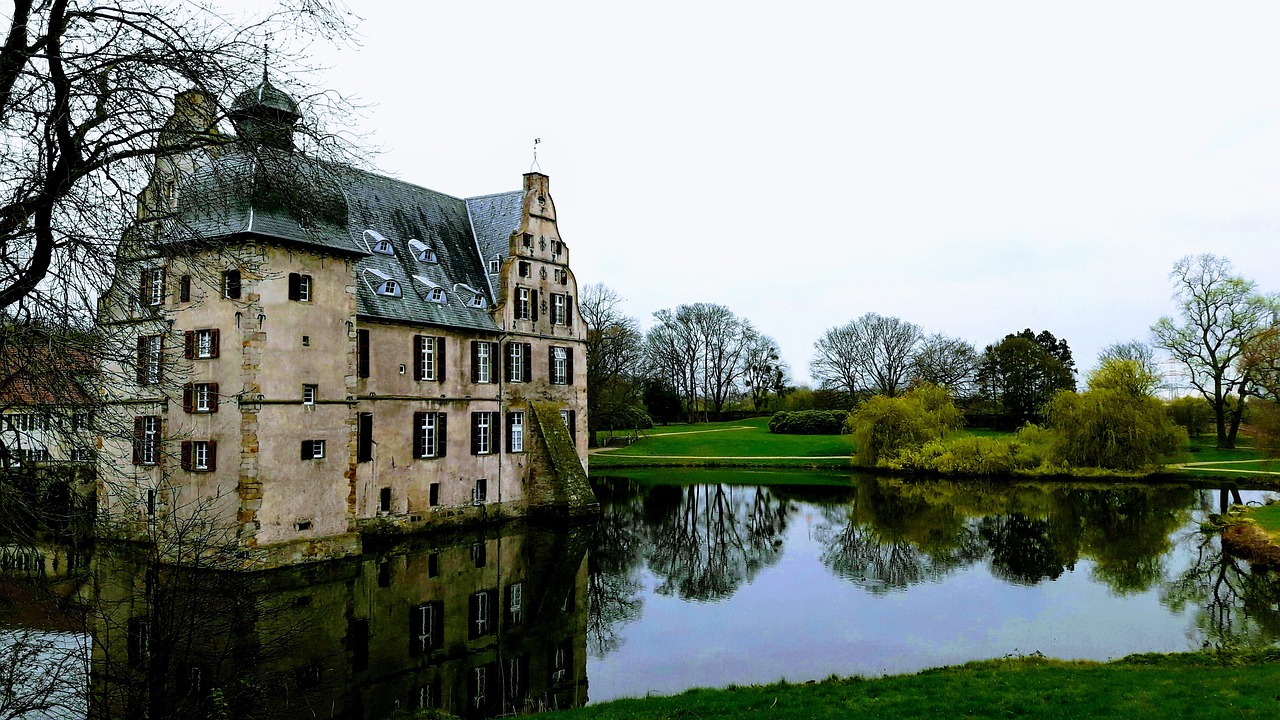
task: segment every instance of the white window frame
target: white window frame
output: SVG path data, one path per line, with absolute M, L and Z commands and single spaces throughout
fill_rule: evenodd
M 314 384 L 304 384 L 302 392 L 302 401 L 303 405 L 311 406 L 315 405 L 318 393 L 318 386 Z
M 435 357 L 438 340 L 436 336 L 423 336 L 421 351 L 418 358 L 419 375 L 425 380 L 436 381 L 436 366 Z
M 492 445 L 491 438 L 491 413 L 484 412 L 479 414 L 476 421 L 477 439 L 477 454 L 482 455 L 490 454 Z
M 523 349 L 524 345 L 520 343 L 513 342 L 508 344 L 508 374 L 507 381 L 513 383 L 518 383 L 523 382 L 523 377 L 525 357 Z
M 552 324 L 559 325 L 567 325 L 566 306 L 566 295 L 562 294 L 552 293 Z
M 156 384 L 160 382 L 160 378 L 163 349 L 163 343 L 162 336 L 158 335 L 147 336 L 146 358 L 147 364 L 145 379 L 147 384 Z
M 147 277 L 148 295 L 145 301 L 147 306 L 158 306 L 163 304 L 164 296 L 164 268 L 153 268 L 147 270 Z
M 568 384 L 567 360 L 568 349 L 561 346 L 553 346 L 551 349 L 553 360 L 553 375 L 551 379 L 552 384 L 563 385 Z
M 495 258 L 489 261 L 489 274 L 497 274 L 500 270 L 500 260 Z
M 193 441 L 191 447 L 191 453 L 192 469 L 200 471 L 209 471 L 209 451 L 210 449 L 208 441 Z
M 160 435 L 160 416 L 143 416 L 143 430 L 139 452 L 139 460 L 141 465 L 154 465 L 158 463 Z
M 312 276 L 305 274 L 300 274 L 298 287 L 299 293 L 298 301 L 303 302 L 311 302 L 311 294 Z
M 195 331 L 195 355 L 197 358 L 206 359 L 213 357 L 213 329 L 201 329 Z
M 326 445 L 326 441 L 323 439 L 315 439 L 308 441 L 311 443 L 312 453 L 310 459 L 322 459 L 325 457 Z
M 529 288 L 517 287 L 516 304 L 516 319 L 521 320 L 527 320 L 531 319 L 531 294 Z
M 522 583 L 515 583 L 510 586 L 508 602 L 508 611 L 510 624 L 515 625 L 523 624 Z
M 479 342 L 476 347 L 477 375 L 477 383 L 492 383 L 492 377 L 491 368 L 492 364 L 491 359 L 492 355 L 491 350 L 492 344 L 488 342 Z
M 487 591 L 482 591 L 475 594 L 477 596 L 475 624 L 477 636 L 484 636 L 490 632 L 492 619 L 491 594 Z
M 414 608 L 418 622 L 417 632 L 418 651 L 424 654 L 433 649 L 436 643 L 435 632 L 435 614 L 437 610 L 436 606 L 430 603 L 425 603 Z
M 511 435 L 509 445 L 509 452 L 523 452 L 524 426 L 524 411 L 513 411 L 510 413 L 511 421 Z
M 195 383 L 192 387 L 192 407 L 195 412 L 204 413 L 213 412 L 214 399 L 211 390 L 211 384 L 207 383 Z
M 418 449 L 420 453 L 420 457 L 431 458 L 438 456 L 438 414 L 434 412 L 426 412 L 422 413 L 423 419 L 422 430 L 423 446 Z

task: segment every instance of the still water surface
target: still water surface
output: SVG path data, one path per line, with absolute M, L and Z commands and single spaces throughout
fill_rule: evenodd
M 1136 652 L 1192 650 L 1207 645 L 1274 643 L 1280 633 L 1280 583 L 1222 552 L 1215 535 L 1198 532 L 1205 514 L 1218 511 L 1224 493 L 1178 486 L 1105 487 L 928 483 L 817 474 L 759 474 L 760 486 L 726 485 L 723 473 L 683 472 L 596 479 L 604 514 L 591 549 L 588 593 L 592 604 L 587 641 L 591 702 L 650 693 L 671 694 L 691 687 L 810 680 L 835 675 L 898 673 L 977 659 L 1026 654 L 1104 660 Z M 1242 500 L 1261 501 L 1263 494 L 1245 492 Z M 824 487 L 800 486 L 796 482 L 830 483 Z

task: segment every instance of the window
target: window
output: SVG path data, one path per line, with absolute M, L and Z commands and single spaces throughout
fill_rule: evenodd
M 498 413 L 484 412 L 472 412 L 471 417 L 471 455 L 482 455 L 499 452 L 498 438 L 492 432 L 497 422 Z
M 90 429 L 90 417 L 88 412 L 73 412 L 71 416 L 71 431 L 82 431 Z
M 184 357 L 188 359 L 206 359 L 219 357 L 220 335 L 219 329 L 203 329 L 184 332 Z
M 409 619 L 410 654 L 415 656 L 424 654 L 443 647 L 443 602 L 436 601 L 421 604 L 410 608 Z
M 211 472 L 216 470 L 216 441 L 182 441 L 181 446 L 181 466 L 183 470 L 198 472 Z
M 301 339 L 301 345 L 304 347 L 310 347 L 310 336 L 304 334 Z
M 46 429 L 47 421 L 43 415 L 35 413 L 21 413 L 19 414 L 11 414 L 6 416 L 7 423 L 12 430 L 23 432 L 32 432 Z
M 128 619 L 127 628 L 127 657 L 129 666 L 133 669 L 144 669 L 148 665 L 150 650 L 149 645 L 150 637 L 148 620 L 144 617 L 137 617 Z
M 533 307 L 535 292 L 528 288 L 519 287 L 516 291 L 516 296 L 515 319 L 522 320 L 536 319 L 533 313 Z
M 369 229 L 364 232 L 364 241 L 371 251 L 375 253 L 387 255 L 394 255 L 394 250 L 390 241 L 376 230 Z
M 384 513 L 389 513 L 391 510 L 392 492 L 392 488 L 388 487 L 384 487 L 380 489 L 379 500 L 379 512 Z
M 527 248 L 532 248 L 532 234 L 527 232 L 522 234 L 522 245 Z
M 439 552 L 432 552 L 428 554 L 427 563 L 427 574 L 428 578 L 434 578 L 439 576 Z
M 447 301 L 443 289 L 439 288 L 433 288 L 430 292 L 427 299 L 430 302 L 443 304 Z
M 144 306 L 159 306 L 163 304 L 164 298 L 165 270 L 161 267 L 142 270 L 140 296 L 140 304 Z
M 381 284 L 376 291 L 378 295 L 400 298 L 402 295 L 398 282 L 392 279 L 388 279 Z
M 290 273 L 288 277 L 288 299 L 292 301 L 307 302 L 311 302 L 312 278 L 310 275 L 295 273 Z
M 438 506 L 440 503 L 440 482 L 432 482 L 429 486 L 429 506 L 434 507 Z
M 548 664 L 549 670 L 549 679 L 551 683 L 559 683 L 567 678 L 569 664 L 571 656 L 569 644 L 566 642 L 558 644 L 551 650 Z
M 227 270 L 222 273 L 222 297 L 225 299 L 239 299 L 241 296 L 241 272 L 236 268 L 231 270 Z
M 495 274 L 499 272 L 501 263 L 499 259 L 496 258 L 489 261 L 489 267 L 488 272 L 491 274 Z
M 318 386 L 314 384 L 304 384 L 302 390 L 302 401 L 304 405 L 314 405 L 316 402 L 318 390 Z
M 77 447 L 72 449 L 70 459 L 74 462 L 92 462 L 94 458 L 93 451 L 87 447 Z
M 368 268 L 365 272 L 372 277 L 372 282 L 366 278 L 370 288 L 378 295 L 398 298 L 402 295 L 400 286 L 398 282 L 385 272 L 374 268 Z
M 373 458 L 373 441 L 372 437 L 373 429 L 373 413 L 362 412 L 358 414 L 357 451 L 357 462 L 370 462 Z
M 492 612 L 496 603 L 496 590 L 485 590 L 470 595 L 468 604 L 469 608 L 469 638 L 473 639 L 493 633 L 495 629 L 492 619 Z
M 522 595 L 523 597 L 523 588 L 522 583 L 514 583 L 507 586 L 507 627 L 513 627 L 522 625 L 524 621 Z
M 472 363 L 471 382 L 476 383 L 493 383 L 493 368 L 496 343 L 485 341 L 472 341 L 471 346 Z
M 531 273 L 531 264 L 526 261 L 519 261 L 518 268 L 518 273 L 520 277 L 530 277 Z
M 419 686 L 416 701 L 416 710 L 426 710 L 439 707 L 441 695 L 440 681 L 437 677 L 435 680 L 426 684 Z
M 413 440 L 414 458 L 437 458 L 446 456 L 447 440 L 447 414 L 442 412 L 414 412 Z
M 485 567 L 487 563 L 487 552 L 485 543 L 481 541 L 472 544 L 471 551 L 471 557 L 474 567 L 479 568 Z
M 212 413 L 218 411 L 218 383 L 188 383 L 183 386 L 183 410 L 188 413 Z
M 482 309 L 487 307 L 487 301 L 484 295 L 479 293 L 474 293 L 466 305 L 469 307 Z
M 137 416 L 134 420 L 133 461 L 134 465 L 153 465 L 157 464 L 159 457 L 160 429 L 160 418 L 156 416 Z
M 507 382 L 531 382 L 531 343 L 507 343 L 507 351 L 505 356 L 506 366 L 505 378 Z
M 472 493 L 472 505 L 484 505 L 487 501 L 487 479 L 481 478 L 475 481 Z
M 419 335 L 414 337 L 415 380 L 421 380 L 443 382 L 445 376 L 444 363 L 444 350 L 445 338 L 438 336 L 423 336 Z
M 560 413 L 563 423 L 571 438 L 576 441 L 576 414 L 574 410 L 561 410 Z
M 179 302 L 189 302 L 191 298 L 191 275 L 180 275 L 179 296 Z
M 158 335 L 142 336 L 138 338 L 138 374 L 137 381 L 139 385 L 154 385 L 161 382 L 162 374 L 163 337 Z
M 322 439 L 316 440 L 303 440 L 301 444 L 300 459 L 304 460 L 321 459 L 325 458 L 325 447 L 326 441 Z
M 551 323 L 559 325 L 568 325 L 571 321 L 571 296 L 564 294 L 558 294 L 552 293 L 552 312 Z
M 573 372 L 572 352 L 569 348 L 558 346 L 552 346 L 550 350 L 550 380 L 552 384 L 565 385 L 572 384 Z
M 524 422 L 524 412 L 520 411 L 507 412 L 507 422 L 508 452 L 515 453 L 523 452 Z
M 437 254 L 433 249 L 422 242 L 412 238 L 409 242 L 410 250 L 414 258 L 419 262 L 434 264 L 438 262 Z
M 368 378 L 370 375 L 370 343 L 369 330 L 360 328 L 357 332 L 357 376 L 360 378 Z

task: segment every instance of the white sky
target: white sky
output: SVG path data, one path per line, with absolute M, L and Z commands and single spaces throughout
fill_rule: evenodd
M 1147 338 L 1150 324 L 1173 310 L 1168 271 L 1185 254 L 1211 252 L 1227 257 L 1266 292 L 1280 289 L 1274 242 L 1280 227 L 1280 3 L 1131 3 L 921 2 L 649 2 L 641 3 L 563 2 L 350 2 L 359 16 L 360 47 L 312 49 L 327 69 L 317 81 L 370 107 L 350 126 L 383 152 L 374 164 L 402 179 L 461 197 L 517 189 L 537 136 L 578 283 L 604 282 L 627 298 L 626 310 L 647 328 L 654 310 L 702 300 L 724 304 L 779 341 L 796 382 L 807 381 L 813 342 L 826 329 L 873 310 L 984 345 L 1029 326 L 1068 340 L 1083 372 L 1110 342 Z

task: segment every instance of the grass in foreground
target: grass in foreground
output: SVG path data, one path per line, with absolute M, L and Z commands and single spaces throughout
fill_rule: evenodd
M 1132 656 L 1109 664 L 1029 658 L 978 662 L 908 675 L 871 679 L 831 679 L 817 683 L 738 687 L 721 690 L 694 690 L 677 696 L 622 700 L 543 716 L 549 719 L 666 720 L 759 717 L 780 719 L 894 718 L 1011 717 L 1120 719 L 1143 718 L 1280 718 L 1280 650 L 1228 654 L 1208 653 Z
M 1273 542 L 1280 541 L 1280 502 L 1275 504 L 1250 507 L 1246 513 L 1246 517 L 1252 519 L 1260 529 L 1267 533 Z
M 851 436 L 846 435 L 780 435 L 769 433 L 768 418 L 760 417 L 737 421 L 668 426 L 647 431 L 645 437 L 632 446 L 604 454 L 618 456 L 643 456 L 726 457 L 818 457 L 839 456 L 846 459 L 852 452 Z

